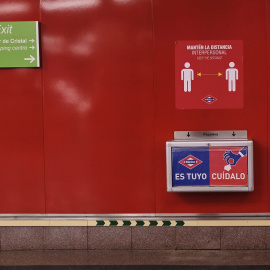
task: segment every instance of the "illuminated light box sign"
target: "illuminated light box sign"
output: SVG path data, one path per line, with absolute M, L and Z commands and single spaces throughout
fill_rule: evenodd
M 195 140 L 176 140 L 167 142 L 167 189 L 169 192 L 188 191 L 253 191 L 253 143 L 249 140 L 221 140 L 217 139 L 207 140 L 200 141 Z
M 22 21 L 20 22 L 0 22 L 0 68 L 25 67 L 40 67 L 39 46 L 39 40 L 38 21 Z

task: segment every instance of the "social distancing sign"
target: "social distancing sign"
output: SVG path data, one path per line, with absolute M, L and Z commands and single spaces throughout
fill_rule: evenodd
M 248 156 L 247 146 L 235 147 L 237 146 L 222 147 L 211 146 L 207 147 L 172 147 L 172 187 L 183 186 L 248 186 L 248 167 L 247 154 Z
M 243 42 L 240 40 L 195 40 L 191 41 L 177 41 L 175 45 L 175 86 L 176 108 L 179 109 L 236 109 L 243 108 Z

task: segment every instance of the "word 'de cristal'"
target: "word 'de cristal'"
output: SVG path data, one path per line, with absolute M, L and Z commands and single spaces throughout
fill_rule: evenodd
M 27 39 L 9 39 L 11 40 L 7 39 L 2 39 L 4 40 L 0 40 L 1 41 L 4 43 L 27 43 Z M 28 40 L 33 43 L 34 40 L 32 39 L 33 40 Z

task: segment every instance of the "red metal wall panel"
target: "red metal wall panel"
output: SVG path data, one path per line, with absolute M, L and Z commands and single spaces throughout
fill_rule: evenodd
M 41 28 L 41 68 L 1 69 L 0 114 L 1 131 L 0 136 L 0 213 L 172 213 L 269 212 L 268 155 L 268 92 L 267 50 L 269 0 L 187 0 L 28 0 L 0 2 L 0 21 L 39 20 Z M 166 174 L 165 141 L 173 139 L 173 132 L 179 130 L 224 130 L 239 129 L 248 130 L 249 137 L 254 140 L 254 162 L 255 190 L 251 193 L 166 193 Z M 188 110 L 175 109 L 175 44 L 176 40 L 243 40 L 244 109 Z
M 266 1 L 266 5 L 267 19 L 268 17 L 267 24 L 267 50 L 268 54 L 267 58 L 268 62 L 267 76 L 268 82 L 268 94 L 266 97 L 269 105 L 270 99 L 269 91 L 270 85 L 270 79 L 269 81 L 270 75 L 270 71 L 269 67 L 270 59 L 270 48 L 269 44 L 270 38 L 270 23 L 269 19 L 270 13 L 270 0 L 268 0 Z M 269 178 L 270 159 L 269 158 L 270 153 L 269 144 L 268 146 L 268 157 L 267 161 L 268 169 L 268 178 Z M 268 180 L 268 184 L 267 189 L 269 195 L 270 193 L 270 181 Z M 268 140 L 268 144 L 270 140 L 269 128 L 269 126 L 267 130 Z M 270 117 L 270 113 L 269 106 L 268 104 L 268 115 L 267 113 L 268 120 L 269 122 Z M 270 212 L 270 200 L 268 200 L 268 212 Z
M 53 1 L 43 0 L 41 13 L 42 21 L 42 35 L 44 95 L 46 187 L 47 213 L 122 213 L 155 212 L 154 153 L 154 133 L 152 43 L 152 17 L 150 0 L 115 1 L 111 0 L 68 1 L 64 0 Z
M 170 0 L 172 1 L 154 0 L 154 62 L 156 99 L 155 97 L 156 111 L 155 117 L 156 133 L 156 141 L 155 146 L 156 158 L 157 212 L 166 212 L 181 213 L 185 212 L 196 213 L 241 212 L 263 212 L 268 211 L 267 168 L 267 47 L 266 33 L 267 29 L 266 4 L 265 0 L 253 1 L 239 0 L 217 1 L 206 0 L 202 1 L 192 0 L 188 1 Z M 165 141 L 173 138 L 173 132 L 177 130 L 235 130 L 233 129 L 247 130 L 250 138 L 254 140 L 254 151 L 255 191 L 251 193 L 230 193 L 200 194 L 196 193 L 182 194 L 166 193 L 165 154 Z M 244 58 L 244 109 L 224 110 L 180 110 L 175 108 L 174 43 L 178 40 L 243 40 Z
M 0 83 L 1 87 L 0 96 L 0 125 L 1 129 L 0 136 L 0 173 L 1 177 L 0 184 L 0 213 L 45 213 L 44 172 L 43 143 L 43 133 L 42 90 L 41 69 L 23 68 L 17 69 L 12 68 L 8 69 L 1 69 Z M 1 21 L 29 21 L 40 20 L 40 1 L 26 0 L 20 1 L 11 0 L 0 2 L 0 15 Z

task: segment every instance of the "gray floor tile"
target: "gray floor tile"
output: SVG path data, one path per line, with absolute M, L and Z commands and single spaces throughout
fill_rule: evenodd
M 43 249 L 44 247 L 44 228 L 42 227 L 2 227 L 1 230 L 1 250 L 36 250 Z
M 131 228 L 129 227 L 88 227 L 88 249 L 113 249 L 111 250 L 117 249 L 131 249 Z
M 62 250 L 68 249 L 72 250 L 81 249 L 87 249 L 87 227 L 83 227 L 78 226 L 74 227 L 45 227 L 44 230 L 44 249 L 64 249 Z
M 0 252 L 0 265 L 31 265 L 88 265 L 88 250 L 76 250 L 70 251 L 72 250 L 60 251 L 61 250 L 53 251 L 42 250 L 38 251 L 4 251 Z
M 222 227 L 221 230 L 221 249 L 230 249 L 234 250 L 241 249 L 265 249 L 266 247 L 266 232 L 265 227 Z
M 177 227 L 176 230 L 176 248 L 179 249 L 220 249 L 220 227 Z
M 175 234 L 176 232 L 174 227 L 132 227 L 132 249 L 145 249 L 156 250 L 160 249 L 169 250 L 174 250 L 176 247 L 176 236 Z

